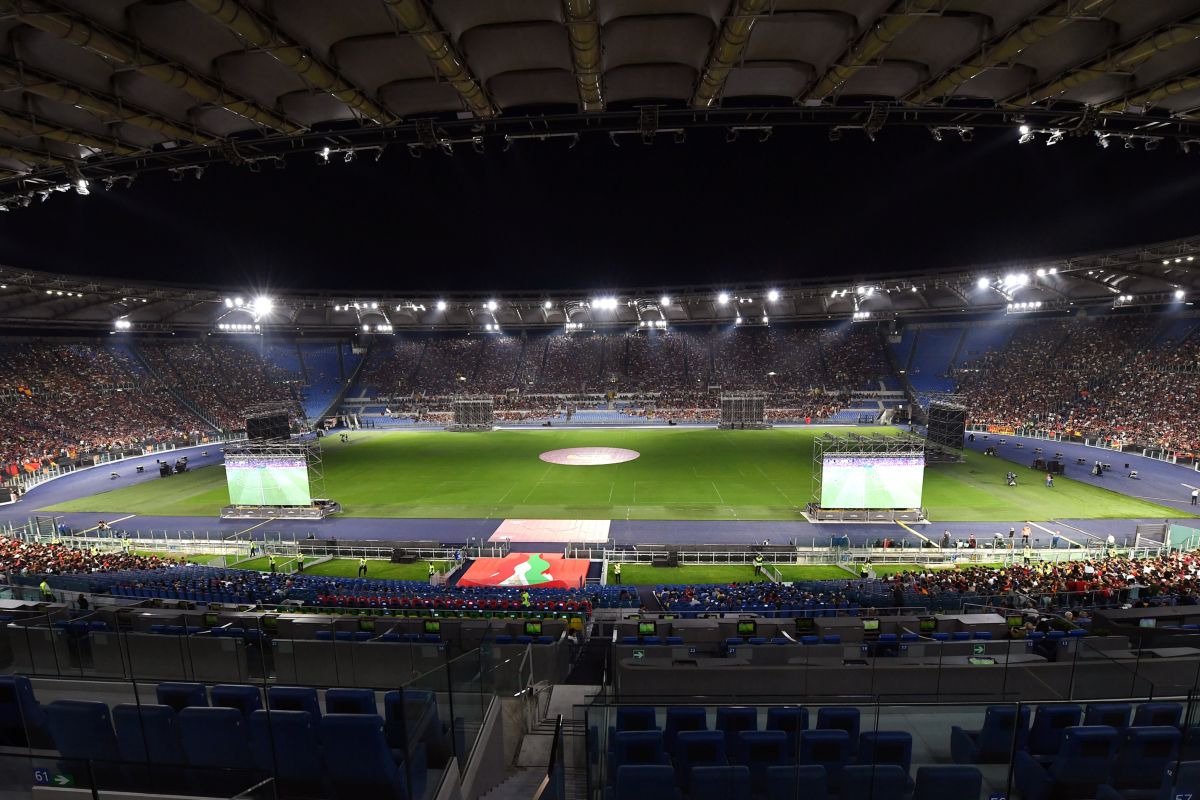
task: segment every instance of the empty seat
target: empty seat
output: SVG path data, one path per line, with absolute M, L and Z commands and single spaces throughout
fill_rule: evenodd
M 735 751 L 738 743 L 738 736 L 741 732 L 757 730 L 758 726 L 757 708 L 740 706 L 724 706 L 717 709 L 715 728 L 725 733 L 727 748 L 732 755 Z
M 989 631 L 975 631 L 972 635 L 975 640 L 981 640 L 985 641 L 993 639 L 993 633 Z
M 114 707 L 111 714 L 122 760 L 139 763 L 150 763 L 156 765 L 180 765 L 186 763 L 181 740 L 176 711 L 165 705 L 151 705 L 121 704 Z
M 513 641 L 513 636 L 508 634 L 496 634 L 494 641 L 495 644 L 511 644 Z
M 953 631 L 951 636 L 952 640 L 957 642 L 962 641 L 969 641 L 971 638 L 971 633 L 964 631 L 958 631 L 954 632 Z
M 670 764 L 663 748 L 663 736 L 658 730 L 651 731 L 620 731 L 615 734 L 612 753 L 611 774 L 615 773 L 621 766 L 630 765 Z
M 1063 736 L 1063 731 L 1069 727 L 1079 726 L 1083 711 L 1080 706 L 1073 704 L 1063 705 L 1043 705 L 1038 707 L 1029 734 L 1026 747 L 1031 755 L 1053 755 L 1058 752 Z
M 675 776 L 672 767 L 668 765 L 626 765 L 616 769 L 614 800 L 629 800 L 633 798 L 654 798 L 654 800 L 681 800 L 681 793 L 675 782 Z
M 699 766 L 692 769 L 690 787 L 687 791 L 689 800 L 750 800 L 752 793 L 752 779 L 749 767 L 738 765 L 732 766 Z
M 664 642 L 668 645 L 684 645 L 683 636 L 667 636 Z
M 689 782 L 693 768 L 701 766 L 719 766 L 727 764 L 727 754 L 725 736 L 721 731 L 709 731 L 684 731 L 679 734 L 672 760 L 674 764 L 679 785 L 686 792 L 689 788 Z
M 267 706 L 271 710 L 308 711 L 313 717 L 314 723 L 318 722 L 321 716 L 321 712 L 316 689 L 303 687 L 286 687 L 274 686 L 267 689 Z
M 906 775 L 911 765 L 912 749 L 912 735 L 902 731 L 877 731 L 864 733 L 860 736 L 857 760 L 858 764 L 893 765 L 901 767 Z
M 841 644 L 841 639 L 840 635 L 834 634 L 830 634 L 822 636 L 822 643 L 827 644 Z
M 1056 797 L 1091 797 L 1100 784 L 1109 782 L 1118 736 L 1115 730 L 1106 726 L 1072 726 L 1064 729 L 1057 756 L 1043 763 L 1028 752 L 1017 752 L 1014 762 L 1014 783 L 1025 800 L 1049 800 Z
M 827 800 L 827 776 L 824 767 L 817 765 L 806 765 L 792 766 L 771 766 L 766 769 L 767 800 L 798 800 L 801 796 L 806 800 Z
M 908 787 L 908 773 L 896 765 L 853 765 L 844 767 L 838 779 L 840 797 L 858 800 L 895 800 L 904 796 Z
M 649 731 L 658 729 L 657 717 L 654 707 L 618 707 L 616 715 L 615 731 Z
M 800 637 L 800 641 L 802 645 L 815 645 L 820 643 L 820 638 L 815 635 L 805 635 Z
M 36 698 L 29 678 L 21 675 L 0 675 L 0 745 L 4 746 L 45 748 L 52 745 L 45 714 Z
M 1008 762 L 1012 756 L 1014 741 L 1018 750 L 1023 749 L 1027 740 L 1030 714 L 1028 706 L 1021 706 L 1019 712 L 1017 706 L 990 706 L 986 709 L 983 727 L 977 731 L 969 731 L 958 726 L 951 726 L 951 753 L 955 762 L 961 764 L 995 764 Z
M 800 739 L 799 760 L 800 764 L 814 764 L 824 767 L 831 783 L 834 783 L 839 772 L 849 762 L 851 755 L 851 746 L 849 734 L 843 730 L 833 729 L 819 730 L 801 731 Z
M 246 685 L 219 684 L 212 687 L 210 691 L 211 703 L 213 707 L 235 708 L 247 717 L 252 713 L 262 708 L 262 696 L 258 687 Z
M 176 711 L 189 707 L 204 707 L 209 705 L 207 695 L 204 685 L 197 683 L 160 683 L 156 688 L 156 696 L 159 704 L 169 706 Z
M 668 753 L 674 754 L 678 736 L 682 731 L 698 731 L 707 729 L 707 713 L 704 708 L 696 707 L 669 707 L 666 712 L 663 736 L 664 746 Z
M 642 637 L 642 644 L 647 645 L 661 645 L 662 641 L 661 637 L 656 635 L 649 635 Z M 543 638 L 549 638 L 547 637 L 539 637 L 539 642 Z
M 857 708 L 847 707 L 826 707 L 818 710 L 815 728 L 819 730 L 829 730 L 833 729 L 846 731 L 849 735 L 851 742 L 857 742 L 860 728 L 860 713 Z
M 911 643 L 920 641 L 920 636 L 915 633 L 902 633 L 900 636 L 900 643 Z
M 340 713 L 377 714 L 378 712 L 374 691 L 367 689 L 333 688 L 326 691 L 325 696 L 325 713 Z
M 252 755 L 256 768 L 274 775 L 279 792 L 284 796 L 295 795 L 310 797 L 320 793 L 324 783 L 324 773 L 317 727 L 311 714 L 302 711 L 256 710 L 249 717 L 249 736 Z
M 922 766 L 917 769 L 914 792 L 911 800 L 978 800 L 982 787 L 982 774 L 979 769 L 969 766 Z
M 951 637 L 950 633 L 944 632 L 936 632 L 931 635 L 932 639 L 939 642 L 945 642 L 949 641 Z
M 1178 729 L 1170 726 L 1134 726 L 1126 729 L 1119 738 L 1116 757 L 1113 763 L 1110 785 L 1119 790 L 1153 789 L 1160 786 L 1163 774 L 1167 767 L 1176 760 L 1182 736 Z
M 738 741 L 733 760 L 745 764 L 750 770 L 752 791 L 757 795 L 766 792 L 766 771 L 769 767 L 788 764 L 794 762 L 794 755 L 789 751 L 787 735 L 781 731 L 758 731 L 750 730 L 741 732 L 738 736 Z
M 430 758 L 436 763 L 441 763 L 449 744 L 444 739 L 443 730 L 434 696 L 430 690 L 406 689 L 387 692 L 384 696 L 385 724 L 385 734 L 389 747 L 404 752 L 419 743 L 425 743 Z
M 55 747 L 61 753 L 63 770 L 81 777 L 90 773 L 95 776 L 97 785 L 107 787 L 122 781 L 125 776 L 119 765 L 121 755 L 107 705 L 103 702 L 74 700 L 57 700 L 45 707 L 48 728 Z M 88 766 L 84 761 L 95 762 Z
M 376 715 L 346 714 L 330 714 L 320 720 L 320 738 L 324 748 L 326 773 L 332 796 L 338 800 L 358 800 L 367 797 L 395 800 L 416 800 L 424 795 L 426 772 L 424 748 L 417 745 L 403 763 L 398 765 L 387 745 L 383 719 Z
M 1181 703 L 1167 702 L 1150 702 L 1139 705 L 1135 712 L 1132 725 L 1136 727 L 1145 726 L 1171 726 L 1178 727 L 1181 721 L 1183 709 Z
M 254 766 L 250 756 L 246 720 L 236 708 L 187 707 L 177 714 L 181 741 L 189 764 L 196 767 L 221 768 L 248 770 Z
M 1200 761 L 1189 761 L 1168 767 L 1164 772 L 1157 792 L 1126 791 L 1121 792 L 1108 785 L 1099 786 L 1096 796 L 1097 800 L 1142 800 L 1142 798 L 1153 798 L 1153 800 L 1176 800 L 1180 798 L 1190 798 L 1200 796 Z
M 1084 726 L 1105 725 L 1115 728 L 1120 732 L 1129 726 L 1130 718 L 1132 711 L 1132 705 L 1127 703 L 1091 703 L 1086 708 L 1083 720 Z
M 767 710 L 766 730 L 777 730 L 785 732 L 788 736 L 789 752 L 793 753 L 797 752 L 800 732 L 808 728 L 808 709 L 800 707 L 772 707 Z

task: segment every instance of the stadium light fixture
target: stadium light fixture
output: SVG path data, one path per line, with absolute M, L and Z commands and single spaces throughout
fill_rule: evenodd
M 765 325 L 769 323 L 769 316 L 765 315 L 762 317 L 762 321 Z
M 445 311 L 447 307 L 447 303 L 443 300 L 439 300 L 436 304 L 437 311 Z
M 670 305 L 672 299 L 667 295 L 662 295 L 659 299 L 660 306 Z
M 126 319 L 117 319 L 114 324 L 116 330 L 129 330 L 131 327 L 131 322 Z
M 617 298 L 613 297 L 599 297 L 601 298 L 596 298 L 591 301 L 591 307 L 601 310 L 616 310 L 619 304 Z
M 545 300 L 542 305 L 543 309 L 548 310 L 552 308 L 552 302 L 549 300 Z
M 258 316 L 268 315 L 272 312 L 274 305 L 273 301 L 269 296 L 257 296 L 252 303 L 253 312 Z
M 86 196 L 90 194 L 89 187 L 89 182 L 85 179 L 81 178 L 76 181 L 74 189 L 79 196 Z
M 1171 264 L 1170 259 L 1163 259 L 1162 263 L 1164 264 L 1162 265 L 1167 265 Z
M 1019 125 L 1019 132 L 1022 136 L 1030 134 L 1031 130 L 1030 126 L 1026 124 Z
M 369 332 L 370 328 L 369 324 L 364 324 L 361 329 L 365 332 Z
M 234 297 L 234 306 L 239 308 L 243 305 L 244 301 L 241 297 Z
M 985 277 L 981 277 L 977 279 L 976 284 L 977 288 L 981 289 L 985 289 L 989 287 L 990 283 L 989 279 Z
M 729 300 L 729 295 L 725 292 L 719 293 L 717 298 L 718 304 L 723 305 L 721 306 L 728 304 Z
M 233 308 L 233 303 L 231 298 L 226 297 L 224 300 L 224 304 L 226 308 Z M 335 309 L 336 311 L 336 306 Z
M 1185 296 L 1185 291 L 1181 289 L 1177 289 L 1174 293 L 1175 300 L 1183 300 Z
M 772 289 L 767 292 L 767 299 L 772 302 L 777 302 L 780 296 L 778 290 Z
M 1057 271 L 1056 267 L 1052 267 L 1048 269 L 1048 274 L 1051 275 L 1056 275 Z
M 735 319 L 735 324 L 739 325 L 741 324 L 743 320 L 741 316 L 739 314 Z
M 1036 271 L 1036 275 L 1039 277 L 1045 277 L 1047 273 L 1045 269 L 1043 268 L 1038 268 Z
M 488 300 L 485 307 L 489 311 L 495 311 L 498 307 L 498 303 L 494 300 Z

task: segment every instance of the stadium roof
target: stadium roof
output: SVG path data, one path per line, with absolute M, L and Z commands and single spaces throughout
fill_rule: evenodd
M 14 329 L 102 330 L 162 332 L 185 330 L 225 333 L 307 332 L 344 335 L 352 333 L 386 334 L 406 330 L 508 331 L 530 329 L 658 328 L 684 324 L 763 325 L 771 322 L 844 320 L 885 321 L 901 317 L 1002 313 L 1017 315 L 1070 312 L 1079 309 L 1184 309 L 1200 294 L 1200 236 L 1188 239 L 1060 259 L 904 275 L 841 277 L 770 284 L 737 284 L 644 288 L 597 292 L 413 293 L 384 289 L 374 292 L 311 294 L 267 293 L 260 287 L 222 290 L 140 282 L 123 282 L 0 267 L 0 327 Z
M 0 0 L 0 204 L 24 206 L 40 192 L 88 188 L 84 181 L 118 181 L 146 170 L 174 170 L 180 176 L 223 160 L 256 169 L 300 152 L 346 158 L 387 147 L 450 150 L 500 139 L 587 135 L 683 138 L 693 126 L 718 127 L 737 134 L 768 136 L 776 126 L 824 125 L 832 136 L 873 136 L 885 126 L 919 126 L 966 139 L 979 127 L 1027 125 L 1032 136 L 1113 136 L 1149 147 L 1171 138 L 1188 148 L 1200 144 L 1200 0 L 500 0 L 175 0 Z

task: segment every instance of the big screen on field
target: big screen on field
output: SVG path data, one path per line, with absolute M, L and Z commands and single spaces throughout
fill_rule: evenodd
M 247 506 L 262 505 L 300 506 L 309 505 L 311 501 L 307 466 L 304 456 L 270 456 L 227 454 L 225 460 L 226 473 L 231 504 Z
M 857 455 L 824 455 L 823 460 L 821 503 L 822 508 L 917 508 L 921 507 L 924 460 L 922 455 L 887 456 Z

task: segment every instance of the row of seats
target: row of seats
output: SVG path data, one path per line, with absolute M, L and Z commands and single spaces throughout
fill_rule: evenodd
M 524 644 L 547 645 L 554 644 L 556 640 L 553 636 L 543 635 L 535 637 L 527 635 L 520 635 L 514 636 L 507 634 L 499 634 L 495 636 L 494 643 L 498 645 L 503 644 Z
M 1168 726 L 1129 727 L 1122 732 L 1109 726 L 1071 726 L 1063 730 L 1059 749 L 1053 756 L 1039 756 L 1026 751 L 1017 752 L 1014 762 L 1014 782 L 1025 800 L 1051 800 L 1062 797 L 1093 797 L 1104 786 L 1108 794 L 1131 799 L 1139 797 L 1154 797 L 1163 785 L 1168 768 L 1178 759 L 1181 736 L 1179 729 Z
M 742 765 L 696 767 L 692 773 L 692 782 L 688 795 L 689 800 L 749 800 L 756 795 L 771 800 L 825 800 L 833 790 L 829 785 L 825 769 L 817 765 L 770 765 L 763 770 L 762 789 L 757 792 L 750 768 Z M 841 771 L 838 794 L 847 800 L 896 800 L 906 796 L 910 782 L 906 772 L 897 766 L 851 765 Z M 982 786 L 982 775 L 977 768 L 956 766 L 921 766 L 917 771 L 911 800 L 978 800 Z M 609 797 L 613 800 L 653 797 L 657 800 L 682 800 L 684 794 L 676 783 L 673 768 L 666 765 L 627 765 L 619 768 Z
M 1052 756 L 1058 752 L 1066 729 L 1075 726 L 1105 726 L 1122 733 L 1129 727 L 1180 727 L 1183 711 L 1182 704 L 1171 702 L 1147 702 L 1135 707 L 1130 703 L 1091 703 L 1085 709 L 1077 704 L 1043 705 L 1038 707 L 1030 726 L 1030 707 L 1008 705 L 990 706 L 986 709 L 983 727 L 977 731 L 969 731 L 957 726 L 951 728 L 951 751 L 953 759 L 959 764 L 1008 763 L 1015 751 L 1023 751 L 1035 756 Z

